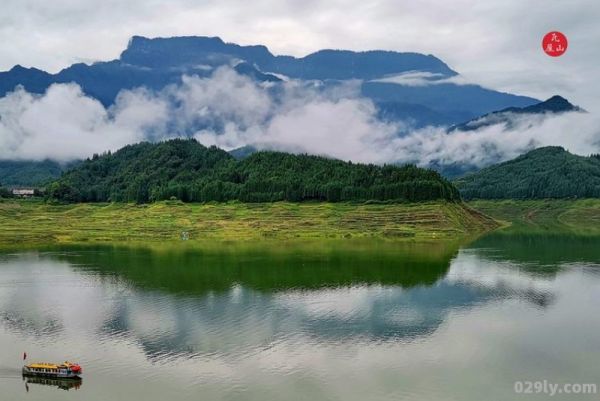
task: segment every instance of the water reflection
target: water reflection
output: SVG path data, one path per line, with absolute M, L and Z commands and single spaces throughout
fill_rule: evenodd
M 0 312 L 0 320 L 3 326 L 12 331 L 19 333 L 25 332 L 40 337 L 46 337 L 58 334 L 62 329 L 62 325 L 57 317 L 49 316 L 45 316 L 41 318 L 36 318 L 29 316 L 21 310 L 12 310 L 8 309 Z
M 110 278 L 116 275 L 141 288 L 166 290 L 170 293 L 195 296 L 228 291 L 235 285 L 262 292 L 332 288 L 374 284 L 388 286 L 409 287 L 434 284 L 448 272 L 450 261 L 458 251 L 458 245 L 445 243 L 419 244 L 401 244 L 350 242 L 323 243 L 262 245 L 245 245 L 201 248 L 169 247 L 163 249 L 100 247 L 71 248 L 69 252 L 58 252 L 50 254 L 53 259 L 66 261 L 88 272 Z
M 23 379 L 25 383 L 26 392 L 30 392 L 30 385 L 37 385 L 55 387 L 58 389 L 67 390 L 77 390 L 81 388 L 82 384 L 82 379 L 56 379 L 37 377 L 28 377 Z
M 132 338 L 152 361 L 175 357 L 198 357 L 209 355 L 225 356 L 263 348 L 294 336 L 310 338 L 317 342 L 413 341 L 436 331 L 450 312 L 458 310 L 464 311 L 495 300 L 521 299 L 543 309 L 551 304 L 554 296 L 543 280 L 533 280 L 511 261 L 495 262 L 477 248 L 458 251 L 452 247 L 434 250 L 413 246 L 405 249 L 383 247 L 374 252 L 329 248 L 275 253 L 253 249 L 231 252 L 191 249 L 167 250 L 108 248 L 82 248 L 14 256 L 5 260 L 4 275 L 14 276 L 11 281 L 31 284 L 1 299 L 5 327 L 27 336 L 42 337 L 60 332 L 68 324 L 63 314 L 75 312 L 66 300 L 74 300 L 85 309 L 89 327 L 95 327 L 93 334 L 104 341 L 114 338 Z M 62 295 L 56 300 L 43 285 L 46 280 L 57 281 L 51 291 Z M 99 310 L 94 303 L 101 299 L 104 306 Z M 503 249 L 496 249 L 493 257 L 503 253 Z M 52 313 L 48 312 L 47 303 L 53 304 Z M 63 318 L 54 316 L 62 312 Z
M 483 237 L 468 247 L 475 250 L 489 260 L 504 262 L 511 262 L 530 274 L 539 275 L 554 275 L 567 265 L 580 262 L 598 264 L 600 263 L 600 237 L 582 237 L 566 235 L 549 235 L 505 234 L 498 232 Z
M 580 358 L 594 358 L 579 351 L 558 347 L 574 320 L 587 331 L 567 333 L 589 347 L 599 345 L 589 334 L 600 327 L 600 320 L 588 314 L 587 306 L 598 302 L 600 248 L 592 243 L 566 239 L 559 241 L 530 238 L 487 237 L 461 250 L 455 245 L 338 244 L 312 245 L 307 248 L 283 245 L 274 249 L 251 247 L 136 249 L 105 247 L 72 247 L 0 256 L 0 354 L 5 361 L 12 348 L 32 347 L 32 352 L 49 360 L 76 359 L 92 369 L 90 390 L 101 377 L 104 383 L 118 382 L 119 372 L 128 372 L 128 380 L 114 385 L 126 389 L 140 383 L 180 381 L 190 388 L 180 399 L 193 399 L 194 385 L 213 388 L 216 394 L 233 391 L 232 381 L 261 399 L 257 382 L 264 386 L 286 383 L 280 375 L 298 375 L 299 382 L 315 376 L 319 388 L 336 382 L 336 370 L 329 360 L 348 362 L 362 354 L 364 364 L 353 367 L 365 377 L 381 377 L 403 365 L 402 378 L 420 372 L 448 371 L 455 362 L 479 370 L 489 362 L 476 363 L 479 354 L 489 354 L 497 348 L 499 355 L 489 360 L 508 370 L 527 365 L 526 355 L 537 364 L 551 354 L 530 354 L 542 345 L 561 357 L 553 362 L 572 368 L 591 366 Z M 466 346 L 459 361 L 455 358 L 432 367 L 431 361 L 452 354 L 446 344 Z M 385 382 L 382 400 L 398 392 L 398 373 Z M 505 338 L 526 343 L 518 353 Z M 338 399 L 344 392 L 338 389 L 321 398 Z M 155 396 L 146 394 L 146 399 L 160 399 L 160 387 Z M 528 329 L 513 337 L 520 326 Z M 511 361 L 497 362 L 511 354 Z M 579 318 L 571 304 L 578 305 Z M 401 356 L 410 351 L 413 359 Z M 544 315 L 555 316 L 546 322 Z

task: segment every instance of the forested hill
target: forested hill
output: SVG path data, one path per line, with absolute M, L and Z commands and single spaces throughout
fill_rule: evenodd
M 588 157 L 573 155 L 561 147 L 546 147 L 533 150 L 512 160 L 489 167 L 460 179 L 454 182 L 459 189 L 463 198 L 468 199 L 531 199 L 585 197 L 600 197 L 600 156 L 596 155 Z
M 175 198 L 187 202 L 197 202 L 239 200 L 244 202 L 297 201 L 315 200 L 330 201 L 366 201 L 370 200 L 417 201 L 440 199 L 455 201 L 461 198 L 454 186 L 435 172 L 411 166 L 382 166 L 358 164 L 309 155 L 295 155 L 277 152 L 259 152 L 239 161 L 223 150 L 215 147 L 208 148 L 193 140 L 177 139 L 159 143 L 143 143 L 127 146 L 114 153 L 95 155 L 64 174 L 61 178 L 47 187 L 47 194 L 49 198 L 72 202 L 117 201 L 133 201 L 141 203 Z
M 49 160 L 39 161 L 22 161 L 0 160 L 0 185 L 7 186 L 42 186 L 49 182 L 58 178 L 62 173 L 64 166 L 54 161 Z

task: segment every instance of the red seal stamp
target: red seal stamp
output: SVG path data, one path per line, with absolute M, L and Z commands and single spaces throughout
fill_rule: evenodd
M 567 37 L 563 33 L 556 31 L 552 31 L 545 35 L 542 41 L 542 48 L 546 54 L 552 57 L 556 57 L 561 56 L 566 52 L 568 45 Z

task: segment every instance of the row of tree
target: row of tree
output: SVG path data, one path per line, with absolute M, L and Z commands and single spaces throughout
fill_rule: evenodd
M 3 186 L 0 183 L 0 198 L 12 198 L 13 196 L 12 192 L 7 188 Z
M 455 187 L 436 172 L 409 165 L 401 167 L 388 165 L 384 166 L 358 164 L 309 155 L 296 155 L 278 152 L 258 152 L 243 160 L 236 160 L 223 150 L 215 147 L 205 147 L 194 140 L 175 139 L 167 142 L 130 145 L 116 152 L 97 155 L 79 164 L 47 187 L 47 194 L 49 198 L 70 202 L 99 202 L 112 201 L 141 203 L 171 199 L 177 199 L 187 202 L 225 201 L 236 200 L 247 202 L 298 201 L 316 200 L 333 202 L 378 200 L 383 201 L 421 201 L 439 199 L 455 201 L 461 199 Z

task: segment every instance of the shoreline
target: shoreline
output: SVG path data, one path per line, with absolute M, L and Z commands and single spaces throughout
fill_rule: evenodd
M 529 235 L 566 235 L 588 237 L 600 237 L 600 199 L 594 198 L 584 199 L 553 199 L 531 200 L 512 200 L 508 199 L 490 200 L 473 200 L 466 202 L 469 206 L 496 220 L 501 226 L 494 232 L 500 235 L 524 234 Z
M 141 205 L 122 203 L 86 203 L 63 205 L 51 205 L 38 200 L 0 200 L 0 245 L 34 244 L 145 243 L 167 243 L 238 242 L 264 240 L 284 241 L 338 239 L 374 239 L 398 242 L 423 242 L 454 241 L 476 237 L 500 227 L 499 223 L 464 203 L 440 201 L 416 203 L 362 204 L 314 202 L 295 203 L 289 202 L 259 203 L 184 203 L 176 201 L 167 201 Z

